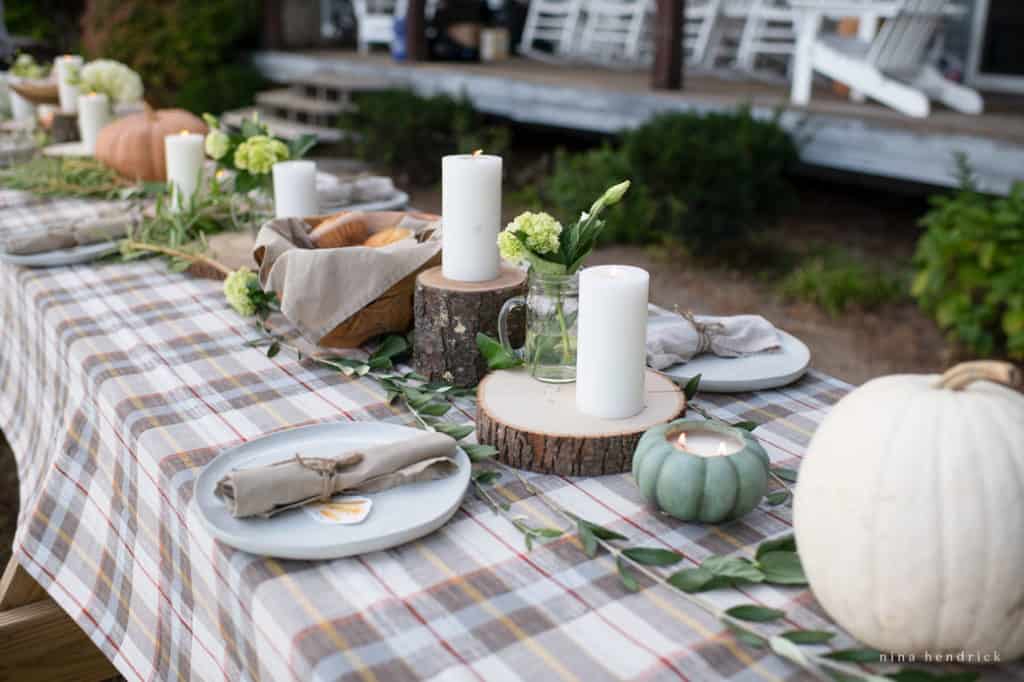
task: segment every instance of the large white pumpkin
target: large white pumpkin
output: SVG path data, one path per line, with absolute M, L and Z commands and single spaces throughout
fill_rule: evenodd
M 943 375 L 895 375 L 870 381 L 838 402 L 816 431 L 801 466 L 794 504 L 795 535 L 802 563 L 815 597 L 836 622 L 859 640 L 881 651 L 907 654 L 976 652 L 996 654 L 1004 661 L 1024 655 L 1024 395 L 1009 386 L 1020 386 L 1021 371 L 1006 363 L 982 362 L 961 364 Z

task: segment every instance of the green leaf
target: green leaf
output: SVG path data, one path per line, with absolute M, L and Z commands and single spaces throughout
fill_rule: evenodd
M 797 483 L 798 474 L 796 470 L 784 467 L 772 467 L 770 471 L 783 480 L 794 483 Z
M 587 526 L 594 534 L 598 538 L 605 540 L 628 540 L 626 536 L 598 524 L 581 519 L 577 521 Z
M 634 592 L 638 591 L 640 587 L 634 575 L 626 561 L 621 556 L 617 558 L 617 566 L 620 577 L 623 584 L 627 590 Z
M 545 528 L 534 529 L 534 534 L 547 539 L 562 537 L 564 535 L 564 531 L 556 528 Z
M 698 393 L 702 375 L 698 373 L 697 375 L 689 379 L 685 385 L 684 390 L 684 395 L 688 400 L 692 400 Z
M 498 452 L 497 448 L 489 445 L 473 444 L 461 444 L 460 447 L 464 450 L 471 461 L 476 462 L 487 460 L 495 456 Z
M 446 414 L 451 409 L 451 405 L 446 402 L 431 402 L 415 409 L 421 414 L 438 417 Z
M 864 663 L 880 663 L 881 653 L 876 650 L 867 648 L 853 648 L 834 651 L 823 654 L 823 656 L 832 660 L 845 662 Z
M 785 551 L 794 552 L 797 550 L 795 537 L 792 533 L 788 533 L 779 537 L 763 541 L 758 547 L 755 558 L 759 559 L 766 553 L 778 551 Z
M 474 475 L 474 481 L 481 485 L 490 485 L 501 477 L 503 473 L 492 470 L 488 470 L 486 471 L 481 471 Z
M 770 640 L 771 649 L 779 656 L 793 662 L 802 667 L 806 667 L 809 662 L 805 653 L 793 642 L 787 638 L 777 637 L 772 637 Z
M 443 422 L 435 424 L 434 428 L 439 432 L 443 433 L 453 438 L 458 441 L 467 436 L 475 430 L 474 426 L 470 424 L 462 425 L 457 425 Z
M 710 556 L 702 562 L 701 567 L 707 570 L 714 576 L 741 580 L 747 582 L 757 583 L 764 581 L 764 576 L 759 568 L 747 560 L 740 557 L 716 556 Z
M 751 421 L 739 421 L 730 425 L 733 427 L 748 431 L 752 431 L 756 429 L 760 425 L 755 422 Z
M 785 616 L 785 612 L 780 610 L 753 604 L 746 604 L 733 607 L 725 611 L 726 614 L 735 618 L 742 620 L 754 622 L 768 622 L 780 619 Z
M 826 643 L 836 636 L 833 632 L 814 630 L 793 630 L 782 633 L 780 636 L 796 644 L 805 645 L 821 644 Z
M 734 625 L 729 625 L 729 629 L 733 634 L 736 640 L 748 646 L 756 648 L 764 648 L 768 644 L 767 640 L 751 632 L 739 628 Z
M 588 557 L 592 557 L 596 556 L 599 546 L 597 538 L 589 524 L 581 519 L 577 519 L 577 526 L 578 532 L 583 548 L 584 552 Z
M 289 151 L 289 159 L 294 160 L 301 159 L 313 147 L 317 144 L 317 136 L 310 134 L 302 134 L 287 143 Z
M 807 581 L 799 557 L 796 552 L 782 551 L 773 551 L 762 554 L 757 560 L 766 582 L 774 584 L 789 585 L 806 585 Z
M 478 348 L 485 359 L 490 370 L 507 369 L 521 366 L 524 361 L 497 341 L 483 333 L 477 333 L 476 340 Z
M 683 559 L 683 556 L 673 551 L 659 548 L 638 547 L 623 549 L 622 554 L 639 564 L 657 566 L 667 566 L 676 564 Z
M 786 490 L 778 490 L 770 493 L 765 498 L 767 503 L 771 506 L 777 506 L 786 502 L 790 498 L 790 493 Z
M 369 364 L 376 367 L 390 368 L 394 359 L 409 351 L 409 345 L 404 336 L 393 334 L 386 337 L 378 348 L 369 359 Z
M 273 358 L 280 352 L 281 348 L 280 343 L 275 341 L 269 346 L 266 352 L 266 356 L 269 358 Z
M 715 577 L 713 573 L 708 569 L 699 567 L 700 568 L 693 568 L 683 569 L 674 573 L 667 578 L 667 582 L 678 589 L 688 593 L 697 593 L 705 590 Z

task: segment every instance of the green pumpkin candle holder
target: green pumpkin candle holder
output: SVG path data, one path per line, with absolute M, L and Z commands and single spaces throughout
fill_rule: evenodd
M 753 436 L 747 431 L 709 420 L 682 419 L 654 427 L 645 432 L 637 445 L 632 462 L 632 474 L 645 500 L 671 516 L 684 521 L 716 523 L 740 517 L 757 507 L 768 491 L 769 456 Z

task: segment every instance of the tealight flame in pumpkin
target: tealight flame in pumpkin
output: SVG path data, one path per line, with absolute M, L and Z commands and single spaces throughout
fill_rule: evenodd
M 718 446 L 717 455 L 721 456 L 726 454 L 726 447 L 725 443 L 720 441 Z
M 476 149 L 472 154 L 473 157 L 478 157 L 482 155 L 483 151 L 482 149 Z
M 179 134 L 182 135 L 189 135 L 190 133 L 190 131 L 186 129 L 182 129 Z
M 685 450 L 687 443 L 687 437 L 685 432 L 681 432 L 677 439 L 677 443 L 679 447 Z

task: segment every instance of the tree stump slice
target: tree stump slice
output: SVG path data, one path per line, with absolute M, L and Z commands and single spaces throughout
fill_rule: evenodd
M 55 143 L 59 143 L 70 142 L 79 140 L 78 118 L 77 114 L 60 111 L 54 111 L 50 133 L 52 138 Z
M 487 374 L 487 363 L 477 348 L 476 335 L 481 332 L 496 338 L 498 316 L 501 308 L 508 299 L 525 293 L 526 273 L 518 268 L 503 265 L 498 278 L 488 282 L 462 282 L 445 279 L 440 266 L 424 270 L 417 278 L 414 299 L 414 315 L 415 323 L 413 363 L 415 370 L 432 381 L 449 383 L 459 387 L 473 387 Z M 522 337 L 524 317 L 517 315 L 510 318 L 510 333 L 513 339 Z
M 630 470 L 634 451 L 641 436 L 648 429 L 676 418 L 685 412 L 686 399 L 679 387 L 661 374 L 648 370 L 646 380 L 646 408 L 635 417 L 619 420 L 604 419 L 579 413 L 575 404 L 575 384 L 549 384 L 538 381 L 521 369 L 492 372 L 480 383 L 477 393 L 477 441 L 497 447 L 499 461 L 519 469 L 570 476 L 593 476 L 620 473 Z

